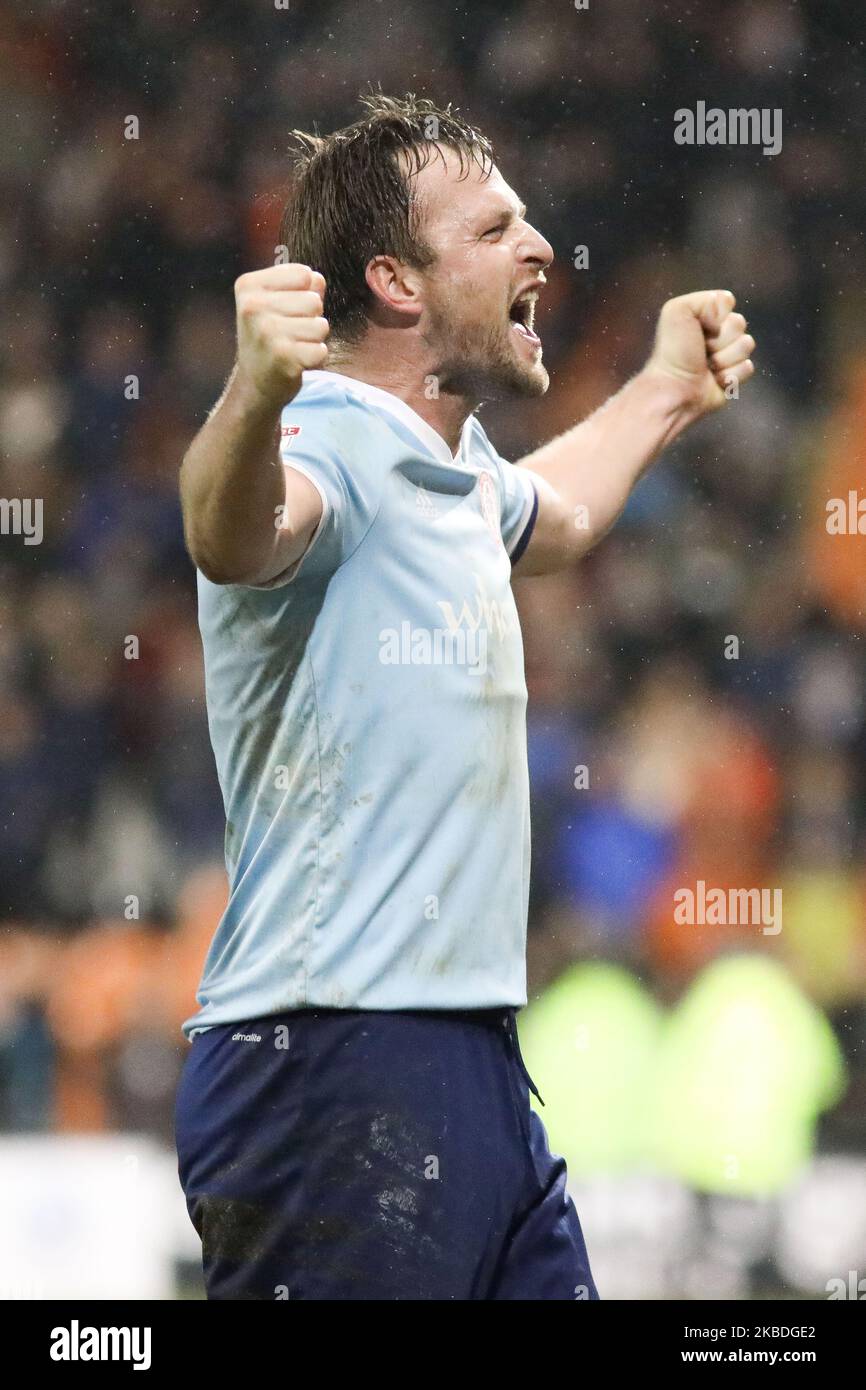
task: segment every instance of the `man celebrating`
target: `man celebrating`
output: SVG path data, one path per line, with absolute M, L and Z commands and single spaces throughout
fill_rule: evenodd
M 607 532 L 645 468 L 687 425 L 726 402 L 726 386 L 751 376 L 753 341 L 729 291 L 694 292 L 664 304 L 648 365 L 596 414 L 513 466 L 496 454 L 474 412 L 483 399 L 543 395 L 548 384 L 534 312 L 553 253 L 496 167 L 488 141 L 449 108 L 372 96 L 359 122 L 326 138 L 306 137 L 281 236 L 291 260 L 237 280 L 238 361 L 222 398 L 185 456 L 180 482 L 188 547 L 197 568 L 210 730 L 225 803 L 230 897 L 207 958 L 177 1107 L 180 1177 L 201 1242 L 208 1293 L 212 1299 L 580 1299 L 597 1297 L 562 1161 L 550 1153 L 519 1051 L 514 1015 L 524 1002 L 529 833 L 523 653 L 510 573 L 543 574 L 573 562 Z

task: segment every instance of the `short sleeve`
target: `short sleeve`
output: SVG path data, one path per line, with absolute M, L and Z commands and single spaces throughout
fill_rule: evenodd
M 529 472 L 504 460 L 500 460 L 502 487 L 501 526 L 503 542 L 513 565 L 517 563 L 527 547 L 534 528 L 538 509 L 538 495 Z
M 280 457 L 284 467 L 294 469 L 309 479 L 317 489 L 323 502 L 321 519 L 302 556 L 291 567 L 262 587 L 276 588 L 292 582 L 302 574 L 305 578 L 328 578 L 355 552 L 375 519 L 379 502 L 376 470 L 365 465 L 365 419 L 357 417 L 355 404 L 330 392 L 321 399 L 297 400 L 284 408 L 281 418 Z

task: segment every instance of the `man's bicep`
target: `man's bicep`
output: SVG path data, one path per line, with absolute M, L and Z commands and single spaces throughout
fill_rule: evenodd
M 575 558 L 578 552 L 579 538 L 572 525 L 572 519 L 554 488 L 544 477 L 520 464 L 513 464 L 497 456 L 501 487 L 501 528 L 503 543 L 517 577 L 540 575 L 556 571 Z
M 296 464 L 283 463 L 285 486 L 284 501 L 274 518 L 275 540 L 271 572 L 265 581 L 268 587 L 288 582 L 295 576 L 302 562 L 320 537 L 328 518 L 330 507 L 325 491 L 312 475 L 305 472 Z
M 556 491 L 544 477 L 519 465 L 514 465 L 515 470 L 529 479 L 535 494 L 536 504 L 533 524 L 518 555 L 512 555 L 512 563 L 518 577 L 530 577 L 556 572 L 575 560 L 581 552 L 580 517 L 569 512 Z
M 274 519 L 275 531 L 273 556 L 268 575 L 253 587 L 276 588 L 291 583 L 303 566 L 305 571 L 332 572 L 340 565 L 346 518 L 345 499 L 334 469 L 321 466 L 320 461 L 301 460 L 293 456 L 291 460 L 282 459 L 285 484 L 284 500 Z

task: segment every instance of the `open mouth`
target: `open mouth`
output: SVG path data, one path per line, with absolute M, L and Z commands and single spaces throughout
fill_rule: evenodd
M 534 330 L 535 309 L 538 297 L 537 291 L 531 290 L 520 294 L 512 304 L 509 313 L 513 329 L 524 339 L 534 346 L 540 347 L 542 342 Z

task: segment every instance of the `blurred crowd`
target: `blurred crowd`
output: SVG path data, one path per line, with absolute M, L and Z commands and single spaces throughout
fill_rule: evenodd
M 859 488 L 866 473 L 866 193 L 857 173 L 866 102 L 855 46 L 856 12 L 842 3 L 594 0 L 582 11 L 563 0 L 485 0 L 446 5 L 247 0 L 77 4 L 45 0 L 5 9 L 0 61 L 0 282 L 4 303 L 0 389 L 0 496 L 43 500 L 43 540 L 0 535 L 0 1122 L 8 1130 L 135 1128 L 170 1136 L 173 1093 L 200 964 L 224 898 L 222 806 L 207 735 L 193 573 L 183 547 L 176 474 L 186 445 L 219 393 L 233 359 L 232 279 L 274 259 L 292 128 L 329 130 L 355 119 L 364 82 L 454 102 L 492 137 L 501 168 L 558 254 L 538 314 L 553 384 L 544 401 L 484 407 L 484 424 L 502 455 L 514 459 L 587 414 L 642 364 L 662 300 L 698 286 L 732 287 L 758 342 L 758 375 L 746 392 L 677 446 L 640 485 L 615 531 L 575 574 L 517 584 L 526 642 L 534 834 L 530 961 L 534 993 L 579 959 L 612 961 L 637 975 L 666 1007 L 721 953 L 766 952 L 831 1022 L 849 1080 L 821 1142 L 866 1152 L 866 538 L 827 532 L 826 503 Z M 773 158 L 750 146 L 677 146 L 673 112 L 696 104 L 783 110 L 783 150 Z M 722 888 L 782 889 L 783 927 L 676 924 L 673 894 L 699 881 Z

